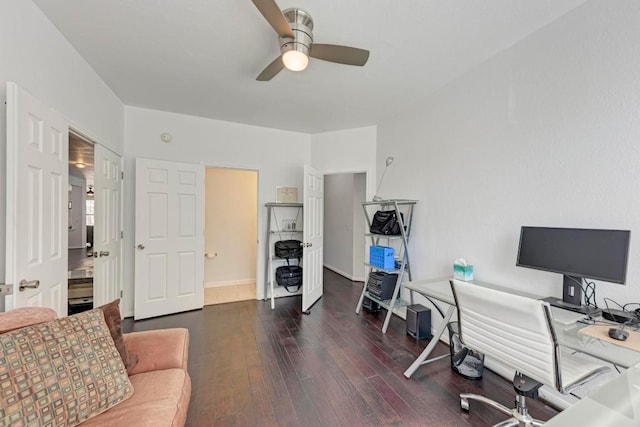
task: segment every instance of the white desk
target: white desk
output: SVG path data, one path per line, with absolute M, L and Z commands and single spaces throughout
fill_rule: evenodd
M 640 352 L 629 349 L 578 333 L 578 331 L 587 325 L 579 323 L 572 325 L 565 325 L 558 323 L 554 324 L 559 345 L 584 353 L 616 365 L 627 368 L 640 364 Z M 425 349 L 403 374 L 408 378 L 422 365 L 448 356 L 449 354 L 435 358 L 427 359 L 447 327 L 455 310 L 455 303 L 449 282 L 450 278 L 439 278 L 430 280 L 407 282 L 405 288 L 422 295 L 430 301 L 443 316 L 443 320 L 438 326 L 433 337 Z M 540 296 L 483 282 L 473 281 L 477 285 L 526 296 L 538 299 Z M 438 303 L 448 304 L 446 311 L 441 308 Z
M 579 426 L 584 427 L 640 427 L 640 352 L 584 335 L 578 332 L 587 325 L 580 323 L 569 325 L 555 322 L 554 327 L 559 345 L 573 349 L 600 359 L 629 369 L 589 394 L 548 421 L 544 426 L 553 427 Z M 440 359 L 449 355 L 427 359 L 447 327 L 456 308 L 448 277 L 432 280 L 409 282 L 405 284 L 406 288 L 427 298 L 444 317 L 430 343 L 404 374 L 408 379 L 423 364 Z M 474 281 L 473 283 L 478 285 L 536 298 L 537 296 L 491 284 Z M 437 303 L 444 303 L 448 305 L 445 313 Z
M 569 426 L 592 427 L 637 427 L 640 423 L 640 366 L 634 366 L 592 392 L 588 395 L 555 416 L 546 423 L 544 427 L 564 427 Z

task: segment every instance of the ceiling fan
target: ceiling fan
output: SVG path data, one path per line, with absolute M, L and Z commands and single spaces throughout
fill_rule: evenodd
M 358 66 L 366 65 L 369 55 L 368 50 L 338 45 L 313 43 L 313 20 L 309 14 L 303 10 L 295 8 L 291 8 L 281 11 L 274 0 L 252 0 L 254 4 L 267 21 L 274 29 L 279 37 L 281 54 L 264 69 L 255 80 L 262 81 L 269 81 L 285 67 L 293 71 L 303 71 L 308 65 L 309 57 L 337 63 Z

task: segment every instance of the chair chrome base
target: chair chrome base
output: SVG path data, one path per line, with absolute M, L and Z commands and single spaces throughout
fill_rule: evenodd
M 469 400 L 475 400 L 486 404 L 511 417 L 509 419 L 494 425 L 494 427 L 535 427 L 545 425 L 542 421 L 532 418 L 528 413 L 524 396 L 518 395 L 516 397 L 516 408 L 511 409 L 493 400 L 487 398 L 481 395 L 470 393 L 462 393 L 460 396 L 460 401 L 461 409 L 467 412 L 469 411 Z

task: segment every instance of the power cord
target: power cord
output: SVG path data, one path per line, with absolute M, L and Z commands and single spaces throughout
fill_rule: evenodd
M 585 305 L 596 308 L 598 308 L 596 298 L 596 286 L 595 282 L 585 279 L 585 287 L 583 290 L 585 297 Z
M 607 310 L 609 310 L 609 303 L 615 304 L 623 312 L 632 314 L 634 316 L 623 324 L 627 325 L 637 325 L 640 321 L 640 308 L 640 303 L 627 303 L 622 305 L 616 301 L 609 298 L 604 298 L 604 300 Z M 634 310 L 630 310 L 628 306 L 639 306 L 639 307 Z
M 571 276 L 567 276 L 577 284 L 581 289 L 584 296 L 585 301 L 585 305 L 591 307 L 598 308 L 596 300 L 596 285 L 593 281 L 589 281 L 585 277 L 583 285 L 582 280 L 579 280 Z
M 622 306 L 622 309 L 625 311 L 629 312 L 633 312 L 636 319 L 640 320 L 640 303 L 635 302 L 633 303 L 627 303 Z M 634 305 L 639 307 L 633 310 L 630 310 L 626 307 L 631 306 L 635 306 Z
M 609 309 L 608 301 L 614 304 L 619 307 L 622 311 L 628 311 L 624 308 L 625 307 L 614 300 L 605 297 L 603 300 L 605 301 L 606 308 Z

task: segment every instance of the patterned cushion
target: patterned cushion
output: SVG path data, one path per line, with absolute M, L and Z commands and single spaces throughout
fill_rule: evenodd
M 104 411 L 133 395 L 133 389 L 122 361 L 112 339 L 101 310 L 95 309 L 80 314 L 27 327 L 0 335 L 0 427 L 13 425 L 22 426 L 32 425 L 45 426 L 74 426 Z

